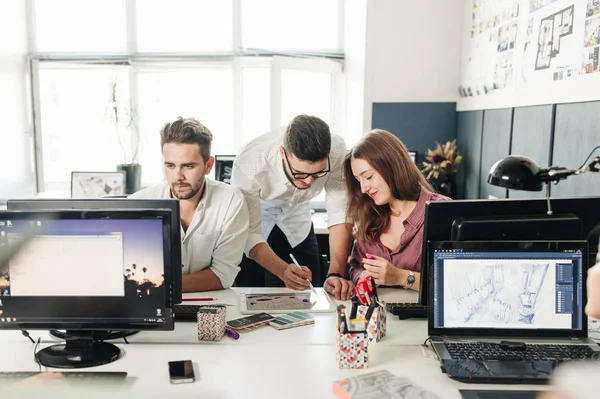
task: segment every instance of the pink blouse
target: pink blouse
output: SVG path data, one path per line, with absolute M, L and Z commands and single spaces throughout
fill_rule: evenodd
M 352 281 L 356 284 L 361 273 L 365 270 L 361 261 L 365 258 L 367 253 L 379 256 L 387 260 L 398 268 L 420 272 L 421 268 L 421 263 L 423 240 L 423 227 L 425 215 L 426 201 L 447 200 L 451 200 L 448 197 L 422 189 L 415 207 L 409 216 L 403 221 L 404 231 L 400 238 L 398 246 L 392 251 L 383 245 L 379 239 L 375 241 L 362 242 L 355 240 L 350 259 L 350 276 Z

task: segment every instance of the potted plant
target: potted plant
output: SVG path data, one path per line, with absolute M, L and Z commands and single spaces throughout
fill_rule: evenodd
M 426 160 L 422 162 L 423 167 L 422 172 L 427 172 L 427 179 L 433 178 L 438 179 L 442 173 L 443 179 L 439 187 L 439 192 L 442 194 L 454 199 L 456 198 L 456 190 L 455 175 L 459 165 L 462 160 L 462 156 L 457 152 L 456 139 L 443 144 L 437 143 L 435 150 L 428 149 Z
M 137 122 L 137 112 L 129 103 L 125 104 L 119 100 L 117 83 L 116 81 L 111 84 L 111 97 L 109 103 L 108 111 L 109 117 L 114 127 L 123 156 L 123 163 L 116 166 L 117 171 L 124 171 L 126 175 L 126 179 L 125 194 L 131 194 L 141 189 L 141 176 L 142 170 L 141 166 L 138 162 L 138 156 L 140 140 L 140 134 Z

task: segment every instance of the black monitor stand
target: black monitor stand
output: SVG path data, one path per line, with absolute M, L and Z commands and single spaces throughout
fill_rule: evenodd
M 42 365 L 55 368 L 81 368 L 98 366 L 116 361 L 121 356 L 121 350 L 116 346 L 110 343 L 103 342 L 102 337 L 98 332 L 90 331 L 75 331 L 67 330 L 65 334 L 65 343 L 50 346 L 38 351 L 35 355 L 37 361 Z
M 105 341 L 109 340 L 120 339 L 125 339 L 127 338 L 140 332 L 136 330 L 129 330 L 125 331 L 115 330 L 116 331 L 108 330 L 94 330 L 93 333 L 97 340 Z M 60 339 L 66 339 L 67 333 L 63 330 L 50 330 L 50 335 Z

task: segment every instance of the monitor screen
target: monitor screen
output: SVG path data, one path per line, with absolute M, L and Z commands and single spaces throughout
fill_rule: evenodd
M 59 368 L 76 368 L 102 365 L 119 359 L 122 354 L 120 348 L 105 341 L 110 330 L 173 330 L 172 301 L 172 271 L 170 210 L 95 210 L 20 212 L 8 211 L 0 212 L 0 250 L 3 254 L 0 266 L 0 329 L 65 329 L 65 343 L 48 346 L 35 353 L 36 361 L 42 365 Z
M 587 243 L 583 241 L 529 242 L 495 241 L 455 242 L 431 242 L 432 274 L 430 278 L 430 318 L 431 335 L 453 335 L 455 331 L 501 335 L 526 336 L 528 330 L 560 331 L 570 334 L 586 334 L 587 328 L 583 309 L 585 302 L 584 278 L 586 271 Z
M 547 201 L 543 199 L 460 200 L 450 201 L 431 201 L 427 203 L 423 231 L 423 243 L 421 265 L 421 284 L 419 298 L 421 304 L 427 304 L 428 298 L 427 274 L 428 270 L 428 241 L 471 240 L 475 241 L 488 240 L 503 240 L 507 241 L 524 240 L 589 240 L 588 262 L 592 264 L 597 252 L 598 240 L 590 234 L 600 222 L 600 197 L 582 197 L 551 199 L 554 215 L 547 216 Z
M 233 165 L 235 159 L 235 155 L 215 155 L 215 180 L 230 184 L 232 175 Z
M 2 300 L 0 328 L 95 330 L 99 329 L 156 330 L 172 329 L 171 300 L 168 288 L 171 275 L 169 223 L 169 211 L 113 211 L 15 212 L 0 212 L 0 248 L 10 248 L 25 236 L 27 240 L 0 269 L 0 296 Z
M 125 195 L 126 175 L 124 171 L 104 172 L 83 172 L 73 171 L 71 174 L 71 198 L 99 198 L 109 196 Z
M 91 209 L 165 209 L 171 210 L 169 227 L 171 227 L 170 235 L 172 242 L 172 248 L 171 252 L 173 268 L 172 294 L 174 303 L 181 303 L 182 298 L 181 275 L 182 264 L 181 253 L 181 232 L 180 221 L 179 200 L 175 199 L 141 199 L 119 198 L 104 198 L 100 199 L 8 199 L 7 204 L 8 210 L 30 211 L 43 210 L 69 210 L 74 209 L 78 210 Z

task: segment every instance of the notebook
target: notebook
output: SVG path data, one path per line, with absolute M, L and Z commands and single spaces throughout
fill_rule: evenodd
M 269 325 L 277 329 L 277 330 L 281 330 L 312 324 L 315 322 L 314 318 L 308 314 L 303 312 L 295 312 L 283 315 L 277 317 L 273 320 L 269 322 Z
M 587 318 L 584 312 L 586 293 L 584 277 L 588 266 L 587 241 L 431 241 L 428 256 L 430 290 L 429 295 L 428 333 L 434 340 L 433 346 L 447 375 L 462 382 L 489 383 L 545 383 L 556 365 L 567 360 L 598 356 L 598 346 L 587 337 Z
M 431 393 L 416 385 L 409 379 L 397 376 L 384 369 L 343 379 L 333 383 L 333 392 L 339 399 L 439 399 L 439 397 Z

